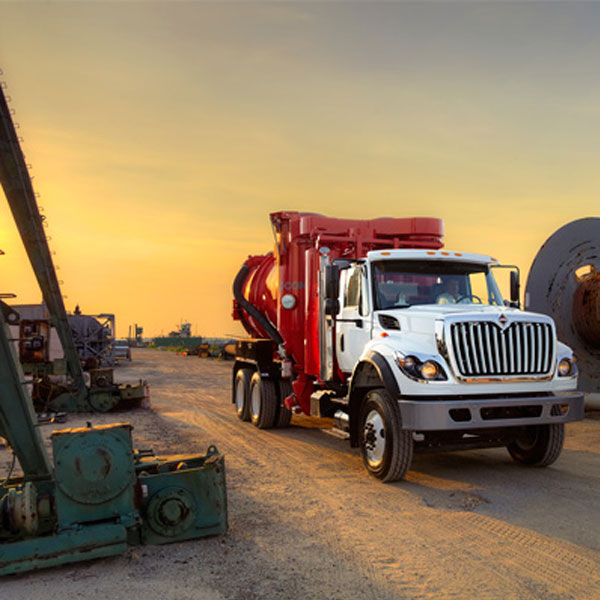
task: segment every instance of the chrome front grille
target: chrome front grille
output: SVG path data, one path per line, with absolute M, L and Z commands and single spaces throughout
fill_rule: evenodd
M 487 321 L 475 322 L 459 322 L 450 324 L 450 332 L 455 359 L 460 375 L 467 377 L 510 376 L 537 376 L 549 373 L 554 349 L 552 326 L 548 323 L 528 322 L 515 321 L 504 329 L 495 323 Z

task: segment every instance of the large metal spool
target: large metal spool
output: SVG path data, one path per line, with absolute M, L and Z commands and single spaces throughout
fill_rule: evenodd
M 541 247 L 532 265 L 526 285 L 525 309 L 551 316 L 555 321 L 558 339 L 571 347 L 575 353 L 579 369 L 579 390 L 586 392 L 600 392 L 600 218 L 585 218 L 568 223 L 555 232 Z

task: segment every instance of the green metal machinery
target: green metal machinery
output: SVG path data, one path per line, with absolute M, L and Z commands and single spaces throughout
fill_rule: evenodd
M 13 476 L 13 468 L 0 484 L 0 576 L 122 553 L 130 544 L 161 544 L 221 533 L 227 529 L 227 513 L 224 458 L 212 445 L 205 455 L 157 457 L 150 451 L 135 451 L 132 444 L 131 425 L 126 423 L 57 431 L 52 434 L 52 462 L 46 452 L 9 327 L 18 323 L 19 315 L 7 304 L 0 300 L 0 437 L 5 438 L 21 468 L 23 475 Z M 109 410 L 133 392 L 114 385 L 110 377 L 98 378 L 87 388 L 69 329 L 58 283 L 42 227 L 42 222 L 3 93 L 0 88 L 0 178 L 44 297 L 65 351 L 71 383 L 57 398 L 62 410 Z
M 53 325 L 60 339 L 66 361 L 69 383 L 57 391 L 47 403 L 46 410 L 77 412 L 99 411 L 103 412 L 116 408 L 128 408 L 143 401 L 147 396 L 147 386 L 141 381 L 139 385 L 121 386 L 112 383 L 112 376 L 103 376 L 92 382 L 90 389 L 86 385 L 83 371 L 75 345 L 43 225 L 44 218 L 40 213 L 31 181 L 4 93 L 0 87 L 0 181 L 39 285 Z M 46 365 L 45 372 L 38 372 L 39 379 L 54 371 L 53 367 Z
M 157 458 L 148 451 L 135 451 L 132 445 L 131 424 L 125 423 L 56 431 L 52 435 L 53 463 L 44 448 L 30 400 L 25 389 L 22 370 L 9 336 L 7 324 L 14 317 L 9 306 L 1 302 L 0 321 L 0 435 L 6 439 L 22 469 L 24 476 L 6 478 L 0 486 L 0 575 L 4 575 L 122 553 L 129 544 L 161 544 L 221 533 L 227 529 L 227 513 L 224 458 L 212 445 L 206 455 Z

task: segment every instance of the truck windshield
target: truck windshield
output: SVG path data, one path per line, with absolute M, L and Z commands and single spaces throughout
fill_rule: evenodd
M 503 305 L 503 300 L 493 275 L 487 265 L 479 263 L 470 263 L 445 261 L 384 260 L 372 262 L 373 286 L 375 309 L 400 308 L 414 305 L 435 304 L 466 304 Z

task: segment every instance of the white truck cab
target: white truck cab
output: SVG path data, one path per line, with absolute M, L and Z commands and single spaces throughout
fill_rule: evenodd
M 583 395 L 577 392 L 577 368 L 571 349 L 557 341 L 554 324 L 549 316 L 521 311 L 518 307 L 518 276 L 512 277 L 511 301 L 504 301 L 494 277 L 494 269 L 501 267 L 496 259 L 483 255 L 443 250 L 398 249 L 370 251 L 364 259 L 340 262 L 336 309 L 329 311 L 330 346 L 339 370 L 348 383 L 348 422 L 352 441 L 361 447 L 366 468 L 385 482 L 401 478 L 409 467 L 413 447 L 453 449 L 488 446 L 506 446 L 514 459 L 527 464 L 548 465 L 558 458 L 563 444 L 565 422 L 583 418 Z

